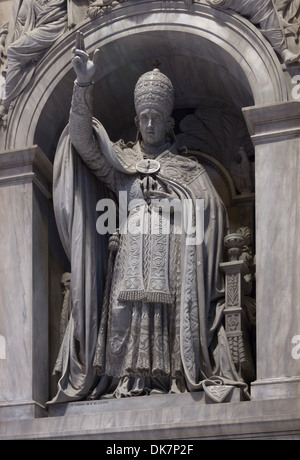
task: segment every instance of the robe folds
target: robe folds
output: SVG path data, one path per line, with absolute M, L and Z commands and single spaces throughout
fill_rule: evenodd
M 202 213 L 204 237 L 194 245 L 185 231 L 177 232 L 172 216 L 169 234 L 152 235 L 149 229 L 136 235 L 129 231 L 120 234 L 118 252 L 107 254 L 107 237 L 96 232 L 96 203 L 107 195 L 107 185 L 115 194 L 126 191 L 128 196 L 128 221 L 135 222 L 137 208 L 131 207 L 132 200 L 140 200 L 138 221 L 149 222 L 157 216 L 154 209 L 141 200 L 143 196 L 143 175 L 137 171 L 136 164 L 144 158 L 141 143 L 110 143 L 102 125 L 93 119 L 94 136 L 99 145 L 99 154 L 109 167 L 110 177 L 106 174 L 104 186 L 99 170 L 95 173 L 84 162 L 71 143 L 67 126 L 61 137 L 55 156 L 53 194 L 55 215 L 61 240 L 71 264 L 71 317 L 61 346 L 55 369 L 60 375 L 57 394 L 48 404 L 86 399 L 115 398 L 156 393 L 191 392 L 203 389 L 203 383 L 209 379 L 237 386 L 243 389 L 247 387 L 240 379 L 233 364 L 223 324 L 224 294 L 224 281 L 219 269 L 223 254 L 223 240 L 227 226 L 227 218 L 224 206 L 204 168 L 195 160 L 179 154 L 175 143 L 170 145 L 156 158 L 161 168 L 152 176 L 158 190 L 165 196 L 175 197 L 181 204 L 188 200 L 190 216 L 195 223 L 197 202 L 202 200 L 204 212 Z
M 2 97 L 3 102 L 6 106 L 22 92 L 31 79 L 35 70 L 37 62 L 54 43 L 67 29 L 67 0 L 51 0 L 45 3 L 34 0 L 30 1 L 26 0 L 27 6 L 26 13 L 26 17 L 20 17 L 19 12 L 22 5 L 25 6 L 25 0 L 15 2 L 12 18 L 9 24 L 9 30 L 6 43 L 7 50 L 6 75 L 6 81 Z
M 287 48 L 287 45 L 283 28 L 277 11 L 272 0 L 208 0 L 208 3 L 217 8 L 224 9 L 230 9 L 249 19 L 254 25 L 259 25 L 262 33 L 268 40 L 275 50 L 281 51 Z

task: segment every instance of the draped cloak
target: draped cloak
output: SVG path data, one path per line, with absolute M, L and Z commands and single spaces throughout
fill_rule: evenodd
M 119 298 L 126 276 L 126 265 L 131 256 L 128 247 L 129 235 L 122 235 L 118 252 L 114 262 L 109 259 L 110 267 L 107 272 L 107 240 L 96 232 L 96 202 L 105 195 L 105 188 L 99 179 L 84 163 L 72 145 L 67 127 L 61 136 L 55 157 L 53 194 L 55 214 L 60 238 L 71 263 L 71 286 L 72 312 L 60 350 L 55 369 L 60 375 L 57 394 L 49 404 L 89 398 L 99 398 L 107 393 L 112 381 L 119 380 L 119 392 L 113 394 L 118 397 L 144 393 L 132 391 L 143 383 L 137 382 L 130 364 L 139 372 L 155 380 L 151 367 L 152 354 L 145 369 L 138 368 L 136 361 L 143 339 L 142 335 L 130 340 L 134 318 L 145 308 L 151 308 L 151 302 L 132 300 L 127 302 Z M 223 253 L 223 239 L 227 221 L 225 208 L 204 168 L 195 160 L 179 155 L 175 143 L 156 158 L 161 165 L 155 179 L 171 189 L 181 201 L 188 200 L 192 205 L 191 214 L 195 215 L 195 200 L 204 200 L 204 237 L 200 244 L 188 244 L 186 232 L 179 235 L 179 254 L 176 264 L 175 284 L 176 288 L 174 304 L 178 321 L 175 331 L 181 368 L 187 391 L 197 391 L 202 389 L 204 380 L 217 378 L 223 383 L 229 383 L 243 388 L 247 387 L 240 379 L 233 364 L 222 320 L 224 304 L 224 284 L 219 268 Z M 105 158 L 112 170 L 116 171 L 115 192 L 122 189 L 121 183 L 129 183 L 129 195 L 141 179 L 135 167 L 138 160 L 143 158 L 139 141 L 134 144 L 112 144 L 101 124 L 93 119 L 94 135 Z M 169 314 L 171 306 L 156 303 L 163 315 Z M 129 344 L 135 342 L 128 364 Z M 165 376 L 177 378 L 169 368 Z M 112 323 L 120 326 L 118 331 L 113 329 Z M 111 368 L 120 369 L 119 373 L 110 372 Z M 105 271 L 107 277 L 105 287 L 103 281 Z M 117 267 L 124 263 L 123 272 Z M 168 367 L 164 362 L 162 367 L 165 371 Z M 152 344 L 159 343 L 158 336 Z M 105 362 L 112 358 L 110 365 Z

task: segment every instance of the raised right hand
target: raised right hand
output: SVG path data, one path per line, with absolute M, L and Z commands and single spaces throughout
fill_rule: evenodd
M 97 56 L 99 52 L 99 48 L 95 50 L 92 61 L 86 51 L 84 41 L 83 35 L 81 32 L 77 32 L 76 37 L 76 42 L 74 50 L 73 48 L 74 57 L 72 60 L 73 67 L 75 71 L 77 78 L 78 84 L 86 85 L 92 83 L 95 74 L 97 69 Z

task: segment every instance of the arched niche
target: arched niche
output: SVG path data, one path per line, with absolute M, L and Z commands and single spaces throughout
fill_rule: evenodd
M 151 69 L 156 60 L 161 62 L 161 70 L 169 76 L 174 84 L 176 97 L 174 114 L 177 121 L 189 111 L 194 111 L 204 100 L 226 103 L 236 113 L 241 113 L 243 107 L 282 102 L 288 99 L 286 84 L 279 60 L 271 46 L 262 35 L 249 21 L 234 13 L 215 10 L 203 2 L 196 2 L 189 9 L 183 1 L 126 1 L 117 8 L 94 21 L 87 20 L 63 36 L 44 57 L 37 68 L 33 79 L 17 100 L 9 117 L 4 148 L 16 149 L 38 144 L 52 162 L 54 157 L 58 139 L 68 120 L 75 75 L 71 65 L 72 51 L 75 41 L 76 31 L 80 30 L 84 34 L 87 50 L 90 54 L 97 48 L 101 48 L 102 56 L 94 87 L 94 114 L 103 124 L 114 141 L 123 136 L 126 140 L 135 136 L 133 94 L 134 86 L 141 74 Z M 206 168 L 226 204 L 233 230 L 240 225 L 244 225 L 253 209 L 253 196 L 237 196 L 231 178 L 222 164 L 204 154 L 198 156 Z M 58 338 L 58 319 L 60 314 L 61 300 L 59 295 L 61 271 L 67 264 L 60 261 L 61 255 L 53 254 L 49 261 L 50 281 L 49 293 L 50 329 L 50 373 L 53 368 L 57 354 Z M 54 218 L 50 215 L 49 245 L 53 252 L 58 248 Z M 53 393 L 56 388 L 56 382 L 51 382 Z
M 287 90 L 279 60 L 270 45 L 250 22 L 235 13 L 219 11 L 201 2 L 196 2 L 189 9 L 183 1 L 174 2 L 148 1 L 138 2 L 128 1 L 94 21 L 87 20 L 61 38 L 51 49 L 37 67 L 34 78 L 18 99 L 9 118 L 4 148 L 15 148 L 38 144 L 52 161 L 58 138 L 68 119 L 73 83 L 75 75 L 71 65 L 72 49 L 74 45 L 76 31 L 80 29 L 84 35 L 88 53 L 100 47 L 103 54 L 95 82 L 95 116 L 100 119 L 113 139 L 131 137 L 134 132 L 134 117 L 133 94 L 134 85 L 141 74 L 151 69 L 157 58 L 161 63 L 161 70 L 172 79 L 175 89 L 175 112 L 197 107 L 203 96 L 228 103 L 240 111 L 244 107 L 287 100 Z

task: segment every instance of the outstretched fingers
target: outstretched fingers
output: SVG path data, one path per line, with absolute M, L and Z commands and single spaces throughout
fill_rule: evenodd
M 81 58 L 83 62 L 87 62 L 89 58 L 88 54 L 87 54 L 84 42 L 84 38 L 82 32 L 78 32 L 76 33 L 75 46 L 72 50 L 72 51 L 76 58 L 77 56 Z
M 85 51 L 78 49 L 75 48 L 73 51 L 75 55 L 75 57 L 79 57 L 77 58 L 84 60 L 82 61 L 87 62 L 89 58 L 88 54 Z
M 79 56 L 75 56 L 72 61 L 72 63 L 74 67 L 75 71 L 77 75 L 83 72 L 84 72 L 85 69 L 81 58 Z
M 97 48 L 94 52 L 93 57 L 93 61 L 96 66 L 100 65 L 99 64 L 102 53 L 100 49 Z
M 79 31 L 76 33 L 75 46 L 77 50 L 81 50 L 85 52 L 86 52 L 85 44 L 84 41 L 84 37 L 82 32 Z

